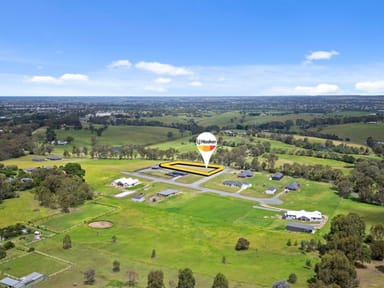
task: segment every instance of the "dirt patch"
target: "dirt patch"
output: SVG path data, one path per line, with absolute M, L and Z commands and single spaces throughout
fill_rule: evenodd
M 92 222 L 87 225 L 90 227 L 96 229 L 107 229 L 112 227 L 113 225 L 113 223 L 109 221 L 94 221 L 96 222 Z
M 384 274 L 378 270 L 377 270 L 375 266 L 382 265 L 383 265 L 383 261 L 373 261 L 370 263 L 365 263 L 363 264 L 367 267 L 364 269 L 356 269 L 358 277 L 360 281 L 360 283 L 359 287 L 364 288 L 379 288 L 383 287 L 384 279 Z

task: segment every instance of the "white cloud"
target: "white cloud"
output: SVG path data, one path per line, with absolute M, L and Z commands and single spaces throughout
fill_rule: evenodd
M 174 76 L 192 75 L 193 73 L 192 71 L 183 67 L 178 67 L 167 64 L 163 64 L 158 62 L 147 62 L 141 61 L 136 64 L 135 67 L 139 69 L 151 72 L 157 74 L 169 75 Z
M 173 81 L 172 80 L 171 78 L 160 78 L 162 77 L 155 79 L 154 82 L 160 84 L 167 84 Z
M 56 78 L 51 76 L 32 76 L 28 81 L 33 83 L 50 84 L 56 84 L 60 81 Z
M 297 86 L 294 88 L 294 92 L 300 95 L 317 95 L 330 94 L 334 94 L 340 92 L 340 88 L 336 85 L 332 84 L 328 84 L 322 83 L 323 84 L 319 84 L 316 86 Z
M 38 76 L 40 75 L 30 77 L 27 81 L 30 82 L 38 84 L 62 84 L 66 82 L 81 81 L 88 81 L 88 76 L 83 74 L 74 74 L 66 73 L 59 77 L 47 76 Z
M 67 74 L 63 74 L 59 79 L 63 81 L 86 81 L 88 80 L 88 76 L 83 74 L 73 74 L 65 73 Z
M 189 85 L 195 87 L 200 87 L 204 85 L 199 81 L 192 81 L 194 82 L 190 82 Z
M 308 64 L 312 63 L 312 61 L 317 60 L 328 60 L 335 56 L 339 55 L 339 52 L 334 50 L 330 50 L 332 51 L 316 51 L 312 52 L 305 57 L 306 61 L 303 63 Z
M 164 93 L 169 91 L 165 88 L 161 86 L 145 86 L 144 89 L 145 90 L 158 93 Z
M 133 65 L 132 64 L 129 60 L 116 60 L 118 61 L 114 61 L 107 66 L 107 68 L 111 69 L 120 68 L 129 68 Z
M 372 81 L 358 82 L 355 84 L 355 88 L 356 90 L 368 92 L 373 93 L 383 93 L 384 91 L 384 80 L 380 81 Z

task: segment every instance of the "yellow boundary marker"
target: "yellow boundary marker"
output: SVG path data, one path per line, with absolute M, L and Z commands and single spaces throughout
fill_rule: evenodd
M 224 166 L 215 164 L 209 164 L 207 168 L 212 168 L 213 170 L 206 172 L 189 168 L 183 167 L 177 167 L 177 165 L 182 165 L 194 167 L 201 167 L 205 168 L 205 164 L 196 162 L 192 162 L 186 161 L 177 160 L 175 161 L 167 162 L 159 164 L 160 167 L 174 170 L 179 171 L 195 174 L 203 176 L 210 176 L 224 170 Z

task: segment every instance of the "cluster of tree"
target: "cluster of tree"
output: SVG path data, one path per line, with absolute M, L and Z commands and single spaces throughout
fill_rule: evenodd
M 27 233 L 31 233 L 31 230 L 27 228 L 24 224 L 20 223 L 18 223 L 14 225 L 10 225 L 6 227 L 1 228 L 0 231 L 0 240 L 7 240 L 7 239 L 22 235 L 24 232 L 22 231 L 26 231 Z
M 384 141 L 379 141 L 375 139 L 371 136 L 369 137 L 368 137 L 366 141 L 367 145 L 368 146 L 372 149 L 375 154 L 382 155 L 384 152 Z
M 69 208 L 72 207 L 83 204 L 85 200 L 90 200 L 93 196 L 93 191 L 83 179 L 85 172 L 78 163 L 69 163 L 64 166 L 65 167 L 48 169 L 44 168 L 38 168 L 32 171 L 32 177 L 34 181 L 36 198 L 39 200 L 41 205 L 52 208 L 56 208 L 60 207 L 64 212 L 69 212 Z
M 5 199 L 13 198 L 17 196 L 16 192 L 25 190 L 33 187 L 33 182 L 28 178 L 28 174 L 22 170 L 19 170 L 16 165 L 10 165 L 4 166 L 4 164 L 0 163 L 0 203 Z
M 192 271 L 189 267 L 184 269 L 180 269 L 178 275 L 178 280 L 177 284 L 170 280 L 170 286 L 176 288 L 194 288 L 196 284 L 196 281 Z M 147 278 L 147 288 L 165 288 L 164 277 L 163 271 L 159 270 L 153 270 L 148 273 Z M 218 273 L 215 277 L 212 284 L 211 288 L 228 288 L 229 284 L 227 279 L 224 274 Z M 95 277 L 96 273 L 94 269 L 89 269 L 84 272 L 84 284 L 89 285 L 93 285 L 96 281 Z M 131 287 L 135 287 L 138 283 L 138 274 L 133 271 L 127 271 L 128 276 L 129 280 L 125 283 L 119 283 L 125 285 Z M 112 264 L 112 269 L 115 273 L 120 271 L 120 262 L 116 260 Z
M 25 130 L 12 129 L 14 130 L 3 131 L 0 134 L 0 160 L 5 160 L 11 158 L 15 158 L 20 157 L 25 155 L 26 151 L 32 151 L 33 143 L 31 135 L 29 130 L 25 131 Z
M 191 269 L 187 268 L 179 270 L 178 278 L 178 282 L 175 288 L 194 288 L 196 283 L 195 278 Z M 156 270 L 154 271 L 150 271 L 147 278 L 147 288 L 165 288 L 164 279 L 164 273 L 160 270 Z M 213 281 L 212 288 L 228 288 L 229 284 L 227 279 L 224 274 L 218 273 L 215 277 Z
M 365 243 L 369 245 L 371 253 L 371 257 L 373 260 L 377 260 L 382 261 L 384 258 L 384 225 L 382 224 L 377 224 L 372 226 L 370 230 L 370 234 L 366 237 L 365 242 Z
M 356 214 L 350 213 L 347 215 L 338 215 L 332 220 L 330 231 L 325 237 L 327 243 L 319 245 L 319 250 L 321 257 L 321 261 L 315 267 L 315 277 L 310 280 L 310 287 L 317 288 L 330 287 L 351 288 L 358 287 L 359 283 L 355 267 L 360 262 L 363 267 L 365 262 L 369 262 L 373 259 L 380 260 L 384 259 L 384 225 L 378 224 L 371 227 L 371 233 L 367 237 L 365 234 L 366 227 L 364 221 Z
M 285 163 L 280 167 L 279 171 L 287 175 L 295 177 L 299 177 L 311 180 L 318 181 L 334 181 L 340 179 L 343 175 L 342 171 L 338 169 L 333 169 L 329 166 L 326 166 L 318 164 L 314 165 L 309 165 L 296 163 L 288 164 L 290 163 Z
M 345 198 L 349 196 L 353 192 L 357 194 L 359 199 L 364 202 L 382 205 L 384 204 L 384 160 L 379 161 L 375 160 L 359 160 L 356 164 L 350 175 L 348 176 L 341 177 L 336 183 L 337 190 L 340 196 Z

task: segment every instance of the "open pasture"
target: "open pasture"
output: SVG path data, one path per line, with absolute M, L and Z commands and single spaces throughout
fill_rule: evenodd
M 351 142 L 360 144 L 365 145 L 368 137 L 371 136 L 375 139 L 380 140 L 384 140 L 384 123 L 379 122 L 374 124 L 364 123 L 355 123 L 336 125 L 332 125 L 322 128 L 321 133 L 334 134 L 344 139 L 349 138 Z
M 304 268 L 305 260 L 309 258 L 316 262 L 313 254 L 303 255 L 296 245 L 286 249 L 286 242 L 288 238 L 299 241 L 314 236 L 288 233 L 281 231 L 282 226 L 275 217 L 275 213 L 252 208 L 248 202 L 211 195 L 185 193 L 166 200 L 154 206 L 143 205 L 126 201 L 121 203 L 122 210 L 103 219 L 114 223 L 113 228 L 95 231 L 84 224 L 69 232 L 74 247 L 66 251 L 61 248 L 62 235 L 58 235 L 35 245 L 40 250 L 76 262 L 76 266 L 83 270 L 90 268 L 96 269 L 96 282 L 105 284 L 104 279 L 115 279 L 124 280 L 126 276 L 125 272 L 115 273 L 111 272 L 112 262 L 115 259 L 121 262 L 122 271 L 133 269 L 140 274 L 139 287 L 145 287 L 146 275 L 151 268 L 157 267 L 169 274 L 165 277 L 175 277 L 177 270 L 183 267 L 190 267 L 194 272 L 200 287 L 210 287 L 215 273 L 222 272 L 227 276 L 233 285 L 242 283 L 242 287 L 270 287 L 271 283 L 281 278 L 285 278 L 293 271 L 299 275 L 298 287 L 305 287 L 305 281 L 313 272 Z M 238 252 L 233 249 L 238 237 L 246 237 L 251 243 L 251 250 Z M 152 249 L 156 249 L 156 258 L 150 258 Z M 111 239 L 114 234 L 117 238 L 116 243 L 112 243 Z M 224 255 L 228 264 L 222 264 L 221 260 Z M 275 224 L 275 228 L 261 229 Z M 272 268 L 265 270 L 266 263 Z M 103 201 L 110 202 L 107 197 Z
M 52 217 L 46 221 L 40 224 L 51 230 L 55 232 L 62 232 L 69 229 L 74 226 L 85 221 L 88 221 L 99 216 L 104 215 L 117 209 L 112 207 L 102 205 L 95 203 L 90 202 L 78 208 L 74 208 L 71 213 L 66 213 Z
M 5 272 L 11 275 L 16 277 L 20 277 L 25 276 L 33 272 L 38 272 L 45 275 L 48 275 L 61 270 L 69 266 L 70 264 L 61 261 L 35 252 L 33 252 L 12 260 L 8 262 L 0 264 L 0 270 Z

